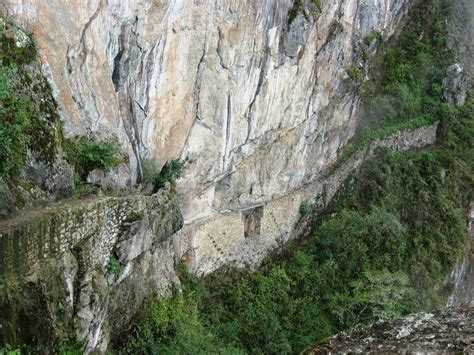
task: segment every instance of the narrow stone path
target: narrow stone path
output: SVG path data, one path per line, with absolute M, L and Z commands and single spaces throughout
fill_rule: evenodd
M 79 199 L 68 199 L 55 202 L 44 206 L 40 206 L 25 210 L 17 215 L 7 219 L 0 220 L 0 232 L 7 230 L 47 213 L 54 213 L 66 209 L 74 208 L 88 205 L 89 204 L 107 200 L 114 198 L 123 198 L 133 196 L 131 195 L 108 195 L 106 196 L 88 196 L 87 198 Z

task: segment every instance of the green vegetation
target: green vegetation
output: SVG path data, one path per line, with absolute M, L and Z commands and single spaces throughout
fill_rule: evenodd
M 361 84 L 359 90 L 364 102 L 364 116 L 353 138 L 343 149 L 340 155 L 339 164 L 343 162 L 357 150 L 367 147 L 374 139 L 381 138 L 394 133 L 402 129 L 414 128 L 430 124 L 451 114 L 451 108 L 443 100 L 441 92 L 441 84 L 447 65 L 451 63 L 453 56 L 446 43 L 445 22 L 448 9 L 444 6 L 435 1 L 426 1 L 416 8 L 408 24 L 397 40 L 397 44 L 394 48 L 386 45 L 380 47 L 373 64 L 371 79 L 362 83 L 362 74 L 360 68 L 348 68 L 347 73 L 351 79 Z M 370 43 L 376 38 L 380 38 L 379 34 L 375 32 L 364 39 L 365 44 Z
M 13 67 L 6 67 L 2 66 L 0 69 L 0 100 L 2 104 L 0 112 L 0 176 L 18 173 L 25 163 L 27 149 L 32 137 L 28 129 L 30 125 L 30 120 L 29 116 L 30 106 L 28 102 L 14 97 L 8 82 L 16 69 Z
M 147 352 L 186 352 L 191 348 L 197 352 L 296 353 L 337 332 L 360 323 L 369 323 L 382 318 L 390 318 L 443 306 L 449 291 L 443 284 L 446 275 L 463 256 L 466 239 L 464 211 L 471 199 L 474 188 L 474 174 L 472 160 L 474 153 L 474 99 L 461 108 L 450 107 L 442 101 L 439 85 L 449 54 L 445 48 L 442 28 L 443 12 L 432 2 L 424 2 L 415 14 L 413 21 L 400 37 L 398 48 L 386 50 L 379 80 L 364 85 L 368 119 L 352 144 L 357 147 L 394 129 L 441 121 L 440 137 L 437 146 L 426 150 L 407 153 L 384 151 L 375 159 L 366 163 L 348 178 L 344 190 L 339 193 L 320 217 L 314 221 L 311 235 L 288 246 L 279 254 L 267 259 L 261 269 L 253 273 L 225 268 L 199 281 L 184 272 L 181 276 L 182 293 L 177 292 L 168 300 L 147 302 L 130 329 L 114 346 L 131 353 L 143 348 Z M 376 115 L 372 110 L 384 103 L 387 109 Z
M 116 139 L 111 139 L 103 141 L 97 141 L 93 139 L 81 137 L 83 138 L 74 138 L 64 140 L 64 148 L 70 161 L 74 166 L 78 174 L 84 178 L 86 177 L 89 172 L 95 169 L 108 169 L 121 163 L 121 160 L 118 156 L 119 150 L 119 146 Z
M 8 19 L 4 21 L 5 20 L 0 19 L 0 32 L 1 30 L 0 38 L 0 60 L 3 66 L 28 64 L 35 59 L 37 53 L 35 44 L 31 35 L 23 47 L 17 47 L 14 33 L 19 30 L 16 24 L 12 21 Z
M 362 83 L 364 79 L 364 75 L 363 70 L 362 68 L 353 67 L 346 69 L 346 72 L 351 80 L 352 80 L 358 83 Z
M 115 256 L 111 256 L 107 262 L 106 266 L 106 270 L 108 275 L 115 275 L 120 274 L 123 270 L 124 266 Z
M 183 171 L 185 163 L 177 159 L 173 159 L 172 161 L 166 162 L 159 172 L 158 167 L 154 161 L 150 160 L 145 161 L 144 168 L 144 180 L 145 182 L 153 184 L 153 193 L 164 187 L 167 182 L 169 182 L 173 185 L 176 180 L 180 177 Z
M 78 199 L 83 198 L 87 196 L 92 195 L 97 193 L 97 187 L 94 186 L 86 183 L 80 177 L 76 177 L 75 180 L 75 185 L 74 194 L 70 197 L 73 199 Z
M 308 201 L 302 201 L 299 207 L 299 212 L 301 216 L 304 216 L 309 214 L 313 212 L 313 209 L 311 205 Z
M 144 216 L 144 211 L 133 211 L 129 213 L 125 220 L 125 222 L 130 223 L 132 223 L 136 221 L 141 220 Z
M 17 47 L 14 34 L 15 28 L 11 22 L 0 22 L 0 72 L 0 177 L 13 177 L 17 176 L 25 164 L 27 152 L 31 152 L 39 159 L 45 162 L 51 162 L 57 153 L 59 136 L 59 118 L 56 112 L 56 107 L 50 93 L 45 88 L 45 82 L 37 79 L 25 65 L 31 63 L 37 55 L 33 38 L 26 38 L 26 43 L 24 47 Z M 44 92 L 46 98 L 39 102 L 34 97 L 39 92 Z
M 309 1 L 301 0 L 295 0 L 293 4 L 288 11 L 287 20 L 288 27 L 292 23 L 297 16 L 301 13 L 303 14 L 307 21 L 309 15 L 316 19 L 321 12 L 321 5 L 320 0 L 307 0 Z M 307 9 L 305 9 L 305 5 L 307 5 Z
M 200 353 L 225 353 L 234 354 L 242 353 L 231 348 L 222 346 L 213 335 L 209 333 L 204 325 L 198 318 L 198 311 L 196 302 L 191 295 L 178 295 L 169 299 L 160 300 L 157 295 L 151 297 L 137 317 L 138 321 L 129 329 L 126 343 L 121 351 L 125 353 L 166 354 L 172 354 L 185 353 L 189 354 Z
M 364 41 L 363 41 L 365 45 L 370 46 L 375 39 L 382 41 L 383 39 L 382 35 L 379 31 L 375 31 L 373 32 L 364 38 Z

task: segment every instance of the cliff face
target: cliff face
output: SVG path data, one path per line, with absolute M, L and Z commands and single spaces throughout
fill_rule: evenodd
M 32 212 L 0 224 L 0 253 L 2 261 L 0 276 L 13 285 L 19 280 L 18 292 L 7 295 L 4 334 L 11 330 L 17 341 L 27 341 L 44 325 L 47 338 L 65 340 L 71 328 L 87 351 L 107 349 L 110 332 L 125 325 L 153 286 L 164 292 L 178 281 L 173 264 L 185 257 L 194 273 L 205 274 L 225 265 L 256 266 L 267 252 L 295 236 L 295 224 L 300 220 L 299 205 L 306 200 L 325 207 L 350 171 L 375 154 L 375 148 L 386 147 L 401 150 L 423 147 L 435 143 L 436 125 L 407 132 L 374 143 L 331 174 L 323 174 L 355 130 L 360 101 L 356 94 L 357 79 L 346 70 L 365 75 L 376 44 L 367 38 L 393 35 L 412 1 L 406 0 L 345 0 L 179 1 L 111 0 L 71 1 L 5 0 L 5 10 L 33 31 L 44 73 L 52 87 L 67 136 L 91 135 L 100 138 L 117 136 L 123 152 L 128 156 L 127 163 L 113 169 L 104 185 L 129 188 L 142 180 L 144 167 L 152 159 L 160 165 L 175 157 L 187 161 L 185 175 L 178 183 L 180 195 L 128 196 L 61 205 L 40 213 Z M 182 225 L 177 198 L 188 226 L 172 236 Z
M 38 42 L 40 56 L 59 103 L 67 135 L 117 136 L 130 162 L 119 169 L 118 185 L 129 186 L 140 180 L 146 160 L 153 159 L 161 165 L 173 158 L 188 159 L 186 173 L 180 184 L 184 217 L 188 221 L 231 209 L 240 209 L 269 201 L 299 186 L 335 160 L 338 150 L 353 134 L 359 102 L 354 92 L 354 83 L 345 72 L 351 67 L 365 69 L 364 53 L 373 52 L 374 46 L 364 46 L 364 38 L 377 32 L 387 37 L 394 33 L 411 0 L 272 1 L 210 1 L 108 1 L 102 0 L 68 1 L 6 0 L 5 9 L 32 30 Z

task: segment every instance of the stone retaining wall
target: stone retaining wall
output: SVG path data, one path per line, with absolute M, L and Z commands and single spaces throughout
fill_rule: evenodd
M 191 270 L 199 275 L 207 274 L 225 265 L 231 265 L 239 267 L 256 267 L 270 251 L 282 245 L 301 234 L 305 224 L 299 211 L 300 204 L 305 201 L 317 208 L 322 208 L 326 207 L 351 172 L 361 166 L 364 161 L 376 155 L 380 149 L 387 148 L 399 151 L 422 148 L 435 143 L 438 123 L 432 125 L 410 130 L 399 132 L 389 137 L 372 142 L 369 147 L 358 152 L 341 166 L 329 172 L 316 176 L 301 188 L 295 190 L 286 195 L 250 209 L 224 212 L 186 225 L 174 238 L 186 239 L 188 243 L 188 248 L 191 252 Z M 258 230 L 248 231 L 244 229 L 250 225 L 257 226 Z M 248 222 L 249 215 L 256 215 L 257 221 Z M 259 213 L 253 213 L 257 208 Z
M 122 224 L 130 213 L 142 211 L 153 205 L 153 197 L 137 196 L 128 196 L 126 197 L 108 197 L 84 202 L 61 205 L 36 213 L 31 211 L 31 217 L 26 216 L 0 224 L 0 277 L 8 273 L 19 275 L 27 275 L 32 273 L 36 264 L 42 259 L 56 257 L 68 250 L 72 249 L 84 240 L 92 238 L 94 247 L 85 262 L 93 266 L 99 264 L 104 265 L 116 241 Z
M 180 283 L 174 269 L 176 257 L 171 237 L 182 225 L 182 217 L 176 199 L 176 194 L 167 188 L 151 196 L 138 195 L 117 197 L 105 197 L 82 201 L 68 201 L 40 210 L 32 210 L 18 217 L 0 223 L 0 308 L 0 344 L 11 343 L 13 338 L 16 343 L 29 343 L 28 334 L 35 334 L 35 343 L 48 353 L 57 351 L 59 346 L 72 337 L 84 343 L 85 352 L 95 351 L 106 352 L 111 332 L 119 330 L 127 324 L 139 308 L 146 297 L 155 289 L 161 290 L 164 295 L 171 290 L 169 286 Z

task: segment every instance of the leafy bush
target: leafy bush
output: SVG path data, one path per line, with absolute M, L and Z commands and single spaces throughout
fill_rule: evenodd
M 144 181 L 153 184 L 153 193 L 164 187 L 167 182 L 173 183 L 181 176 L 184 166 L 184 162 L 174 159 L 166 163 L 159 172 L 155 162 L 151 160 L 146 160 L 144 166 Z
M 75 166 L 76 172 L 85 178 L 89 172 L 95 169 L 108 169 L 121 163 L 122 160 L 118 157 L 119 150 L 119 146 L 116 139 L 111 139 L 104 141 L 97 141 L 93 139 L 83 137 L 81 138 L 64 139 L 64 148 L 71 163 Z
M 313 210 L 311 205 L 310 203 L 306 201 L 302 201 L 299 207 L 299 213 L 303 216 L 310 214 Z
M 115 256 L 111 256 L 107 262 L 106 266 L 105 267 L 108 275 L 115 275 L 120 274 L 123 270 L 124 266 Z
M 144 216 L 144 211 L 133 211 L 129 213 L 125 220 L 125 222 L 132 223 L 136 221 L 141 220 Z

